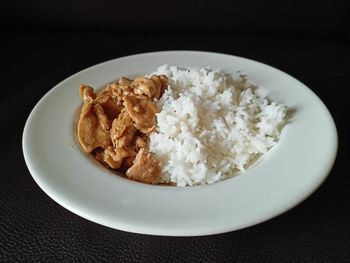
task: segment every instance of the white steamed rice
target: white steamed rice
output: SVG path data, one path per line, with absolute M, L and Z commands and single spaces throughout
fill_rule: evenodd
M 162 175 L 161 183 L 173 182 L 178 186 L 209 184 L 232 177 L 238 171 L 244 171 L 255 159 L 268 151 L 278 141 L 281 127 L 285 120 L 286 106 L 280 104 L 258 96 L 254 87 L 242 76 L 230 76 L 219 71 L 206 68 L 181 68 L 173 66 L 163 65 L 152 74 L 165 74 L 169 80 L 169 87 L 157 103 L 159 110 L 157 114 L 157 131 L 150 135 L 150 150 L 161 163 Z

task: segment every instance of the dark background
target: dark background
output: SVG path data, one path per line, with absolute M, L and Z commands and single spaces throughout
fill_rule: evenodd
M 83 1 L 46 1 L 42 0 L 22 1 L 1 1 L 0 12 L 1 101 L 0 106 L 1 137 L 0 190 L 0 262 L 272 262 L 350 262 L 350 219 L 349 198 L 350 186 L 348 177 L 349 139 L 348 117 L 350 64 L 350 41 L 349 10 L 347 1 L 231 1 L 219 0 L 206 3 L 201 1 Z M 128 233 L 104 227 L 81 218 L 61 207 L 52 200 L 37 186 L 27 169 L 23 158 L 21 141 L 24 124 L 32 108 L 45 93 L 60 81 L 82 69 L 103 61 L 135 53 L 176 49 L 214 51 L 246 57 L 269 64 L 286 72 L 303 82 L 321 98 L 330 111 L 337 125 L 339 138 L 339 151 L 334 167 L 326 181 L 312 196 L 292 210 L 264 223 L 242 230 L 213 236 L 180 238 L 151 236 Z

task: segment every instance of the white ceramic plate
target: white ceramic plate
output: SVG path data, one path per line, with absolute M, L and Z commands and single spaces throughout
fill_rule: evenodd
M 333 164 L 337 149 L 337 132 L 331 116 L 327 109 L 316 95 L 296 79 L 268 65 L 239 57 L 215 53 L 187 51 L 170 51 L 135 55 L 112 60 L 86 69 L 64 80 L 47 93 L 38 103 L 31 113 L 24 128 L 23 139 L 23 150 L 26 163 L 33 177 L 40 187 L 54 200 L 69 210 L 91 221 L 120 230 L 148 234 L 179 236 L 204 235 L 227 232 L 251 226 L 276 216 L 292 208 L 313 193 L 327 176 Z M 246 172 L 228 180 L 211 185 L 182 188 L 141 184 L 116 175 L 101 167 L 87 155 L 80 150 L 75 137 L 75 118 L 81 104 L 78 92 L 79 85 L 85 83 L 98 88 L 122 76 L 143 74 L 153 72 L 159 65 L 166 64 L 181 66 L 209 66 L 220 69 L 228 73 L 245 72 L 250 80 L 260 86 L 269 98 L 287 105 L 293 112 L 292 117 L 282 132 L 280 142 L 261 160 Z

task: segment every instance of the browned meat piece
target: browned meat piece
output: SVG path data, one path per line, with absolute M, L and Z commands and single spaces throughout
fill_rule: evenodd
M 157 94 L 160 87 L 159 83 L 158 83 L 152 79 L 150 79 L 143 77 L 139 77 L 134 80 L 131 85 L 135 88 L 133 90 L 135 94 L 140 95 L 145 95 L 151 98 L 152 98 Z
M 117 83 L 110 83 L 112 84 L 107 84 L 104 88 L 97 93 L 97 97 L 111 96 L 115 96 L 114 97 L 118 95 L 118 93 L 122 94 L 122 91 Z
M 152 75 L 151 78 L 140 77 L 135 79 L 131 84 L 134 88 L 134 93 L 138 95 L 145 95 L 151 98 L 155 98 L 159 99 L 163 93 L 167 85 L 168 81 L 168 79 L 163 75 L 159 76 L 155 75 Z
M 118 81 L 118 85 L 119 84 L 123 86 L 129 86 L 132 82 L 133 81 L 125 77 L 121 77 Z
M 100 96 L 103 96 L 107 95 L 111 97 L 116 98 L 120 101 L 122 101 L 122 97 L 124 96 L 128 96 L 129 94 L 133 94 L 133 89 L 130 84 L 131 83 L 130 80 L 129 80 L 125 78 L 121 78 L 118 82 L 119 83 L 112 83 L 107 85 L 101 92 Z
M 114 151 L 119 158 L 123 158 L 132 156 L 136 156 L 136 152 L 133 145 L 126 145 L 128 146 L 115 147 Z
M 112 140 L 115 146 L 116 144 L 116 140 L 120 138 L 122 135 L 131 135 L 133 136 L 136 131 L 134 127 L 134 123 L 130 116 L 126 110 L 125 108 L 124 108 L 116 119 L 113 120 L 112 127 L 110 131 Z M 129 128 L 128 133 L 128 134 L 126 130 Z
M 85 102 L 90 103 L 96 98 L 96 94 L 94 93 L 94 89 L 91 87 L 87 85 L 81 85 L 79 90 L 80 98 Z
M 155 98 L 159 99 L 161 95 L 162 87 L 162 83 L 160 77 L 155 75 L 152 75 L 150 79 L 155 83 L 156 87 L 156 93 L 152 96 Z
M 104 152 L 104 156 L 103 161 L 109 165 L 112 169 L 116 169 L 120 168 L 121 165 L 123 161 L 123 158 L 120 158 L 115 152 L 112 147 L 108 147 Z
M 167 87 L 168 83 L 168 80 L 166 76 L 162 75 L 158 76 L 156 75 L 152 75 L 151 78 L 156 84 L 157 88 L 157 93 L 153 96 L 158 99 L 162 96 L 164 92 Z
M 132 166 L 135 159 L 135 156 L 128 156 L 130 157 L 126 157 L 123 159 L 122 166 L 122 167 L 127 169 L 131 167 Z
M 99 147 L 106 148 L 111 144 L 111 140 L 109 134 L 100 127 L 97 117 L 94 114 L 92 110 L 92 103 L 84 103 L 81 111 L 80 118 L 78 122 L 77 131 L 78 138 L 81 145 L 85 152 L 89 153 L 95 149 Z
M 161 91 L 159 97 L 160 98 L 163 94 L 166 89 L 167 89 L 168 85 L 168 78 L 164 75 L 160 75 L 159 77 L 161 81 Z
M 147 139 L 147 137 L 143 136 L 137 136 L 136 139 L 136 146 L 138 150 L 141 148 L 148 148 Z
M 157 160 L 152 156 L 150 152 L 144 148 L 141 148 L 139 152 L 138 152 L 134 161 L 134 163 L 126 172 L 127 177 L 130 179 L 144 183 L 153 184 L 158 184 L 161 176 L 161 172 L 159 164 Z
M 100 148 L 95 149 L 92 153 L 92 154 L 96 160 L 97 160 L 102 163 L 104 163 L 104 149 Z
M 136 153 L 132 152 L 133 156 L 129 156 L 125 157 L 121 155 L 120 151 L 117 150 L 119 149 L 114 149 L 112 148 L 114 147 L 110 146 L 102 152 L 96 152 L 95 155 L 95 159 L 109 167 L 113 169 L 126 168 L 128 168 L 132 165 L 135 158 Z
M 126 110 L 132 119 L 135 123 L 135 127 L 143 133 L 147 134 L 155 130 L 156 124 L 156 116 L 157 108 L 154 102 L 150 101 L 151 100 L 137 98 L 134 96 L 124 97 L 124 103 Z
M 115 153 L 119 158 L 123 158 L 137 155 L 136 154 L 135 149 L 135 135 L 137 131 L 133 124 L 134 124 L 131 118 L 124 108 L 120 114 L 119 114 L 118 118 L 113 121 L 111 130 L 110 130 L 112 142 L 115 149 L 114 148 Z
M 123 108 L 122 94 L 118 97 L 119 96 L 114 96 L 112 91 L 110 91 L 110 92 L 98 97 L 94 100 L 94 102 L 100 104 L 108 117 L 108 119 L 112 120 L 117 117 Z
M 93 110 L 96 117 L 100 126 L 103 130 L 108 131 L 110 128 L 110 124 L 108 118 L 103 109 L 101 105 L 97 103 L 92 105 L 93 109 Z

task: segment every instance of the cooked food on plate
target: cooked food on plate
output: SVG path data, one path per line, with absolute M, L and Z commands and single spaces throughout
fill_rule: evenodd
M 259 95 L 259 87 L 252 85 L 244 75 L 232 75 L 208 68 L 190 67 L 185 68 L 167 65 L 163 65 L 153 73 L 133 79 L 123 77 L 98 91 L 87 85 L 80 85 L 80 96 L 83 102 L 77 127 L 78 139 L 82 149 L 110 169 L 121 171 L 130 179 L 149 184 L 167 184 L 179 186 L 190 186 L 215 183 L 231 177 L 239 171 L 244 171 L 255 160 L 264 154 L 278 142 L 281 130 L 285 121 L 287 107 L 281 104 Z

